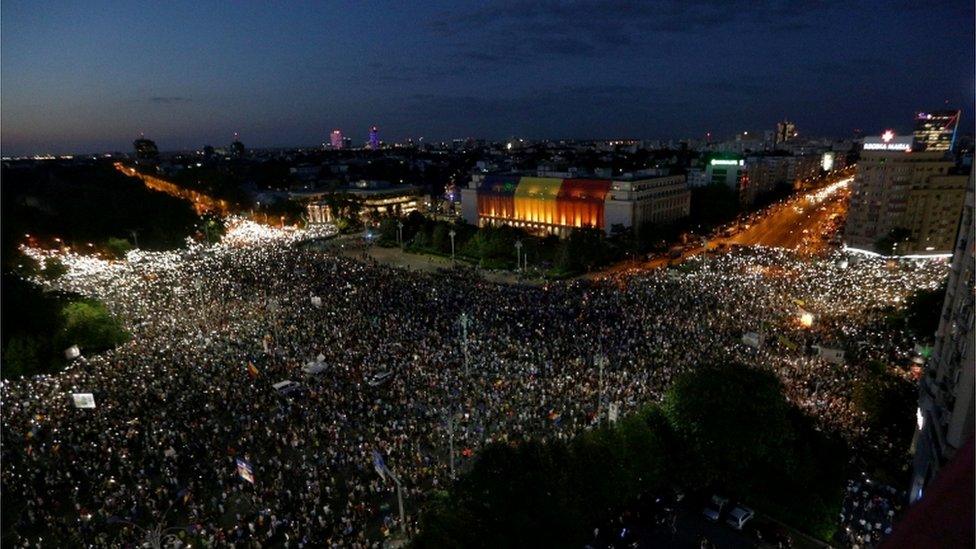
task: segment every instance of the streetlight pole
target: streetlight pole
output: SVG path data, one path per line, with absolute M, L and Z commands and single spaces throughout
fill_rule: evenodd
M 521 267 L 522 261 L 521 257 L 521 253 L 522 243 L 520 239 L 518 239 L 515 244 L 517 255 L 517 261 L 516 270 L 520 272 L 522 270 Z
M 462 332 L 462 346 L 464 361 L 465 372 L 466 378 L 469 374 L 469 359 L 468 342 L 467 331 L 469 324 L 469 318 L 465 312 L 462 312 L 460 316 L 460 324 Z
M 603 387 L 603 375 L 606 358 L 603 354 L 594 356 L 594 361 L 598 368 L 599 373 L 598 382 L 598 398 L 597 417 L 598 425 L 602 424 Z
M 455 240 L 456 232 L 453 228 L 449 231 L 449 235 L 451 240 L 451 255 L 452 263 L 455 262 Z
M 387 470 L 390 476 L 393 480 L 396 486 L 399 511 L 402 532 L 406 537 L 407 533 L 407 525 L 406 525 L 401 482 L 389 467 Z
M 403 225 L 402 221 L 397 220 L 398 236 L 398 243 L 401 249 L 402 250 L 403 250 L 403 246 L 402 231 L 404 225 Z
M 455 455 L 453 439 L 454 441 L 454 411 L 452 406 L 449 411 L 448 420 L 449 449 L 450 463 L 450 476 L 451 480 L 455 480 L 456 477 L 455 472 Z

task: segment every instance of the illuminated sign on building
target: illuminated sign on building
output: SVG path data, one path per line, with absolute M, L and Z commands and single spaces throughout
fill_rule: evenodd
M 833 169 L 835 160 L 835 152 L 829 151 L 823 154 L 821 162 L 821 168 L 825 171 L 830 171 Z
M 724 159 L 712 159 L 710 163 L 713 166 L 740 166 L 744 165 L 744 160 Z
M 863 150 L 868 151 L 887 151 L 910 152 L 912 149 L 914 139 L 912 136 L 902 137 L 896 137 L 892 130 L 887 130 L 879 137 L 866 138 L 863 144 Z

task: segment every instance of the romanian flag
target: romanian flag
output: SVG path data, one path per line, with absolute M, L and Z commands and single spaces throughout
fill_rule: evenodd
M 259 370 L 256 367 L 253 363 L 249 361 L 247 367 L 247 371 L 249 375 L 252 379 L 257 378 L 260 374 Z

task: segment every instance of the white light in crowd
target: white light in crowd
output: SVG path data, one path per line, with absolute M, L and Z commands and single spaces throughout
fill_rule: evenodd
M 805 311 L 800 314 L 800 321 L 801 325 L 808 328 L 811 327 L 814 321 L 814 315 Z
M 918 407 L 916 412 L 917 426 L 919 431 L 923 430 L 925 423 L 924 419 L 924 415 L 920 407 Z

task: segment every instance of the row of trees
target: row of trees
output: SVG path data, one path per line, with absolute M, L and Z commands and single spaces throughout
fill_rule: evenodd
M 184 200 L 147 189 L 140 180 L 122 174 L 107 164 L 89 165 L 42 165 L 19 168 L 3 168 L 3 187 L 4 249 L 13 248 L 29 234 L 40 240 L 57 238 L 76 249 L 87 249 L 90 242 L 104 249 L 109 242 L 125 240 L 143 249 L 158 250 L 178 248 L 198 230 L 198 218 L 190 204 Z
M 585 228 L 574 230 L 568 238 L 560 239 L 556 236 L 539 237 L 513 226 L 487 227 L 477 228 L 464 222 L 433 221 L 415 212 L 401 220 L 390 217 L 380 221 L 377 235 L 379 244 L 385 246 L 396 246 L 400 232 L 404 246 L 408 251 L 451 255 L 451 231 L 454 231 L 454 249 L 456 257 L 489 269 L 515 269 L 517 256 L 527 257 L 531 267 L 553 275 L 573 274 L 596 268 L 620 257 L 623 249 L 619 241 L 605 236 L 602 230 Z M 520 242 L 521 250 L 515 245 Z
M 565 444 L 561 441 L 496 443 L 484 449 L 470 471 L 461 477 L 448 491 L 435 494 L 422 516 L 422 531 L 414 542 L 417 547 L 582 546 L 592 528 L 634 502 L 639 495 L 659 494 L 674 487 L 701 494 L 716 491 L 741 500 L 769 514 L 828 540 L 832 536 L 844 489 L 845 446 L 815 430 L 808 419 L 785 401 L 780 383 L 773 375 L 740 365 L 703 368 L 678 377 L 661 405 L 650 405 L 615 424 L 591 430 Z

